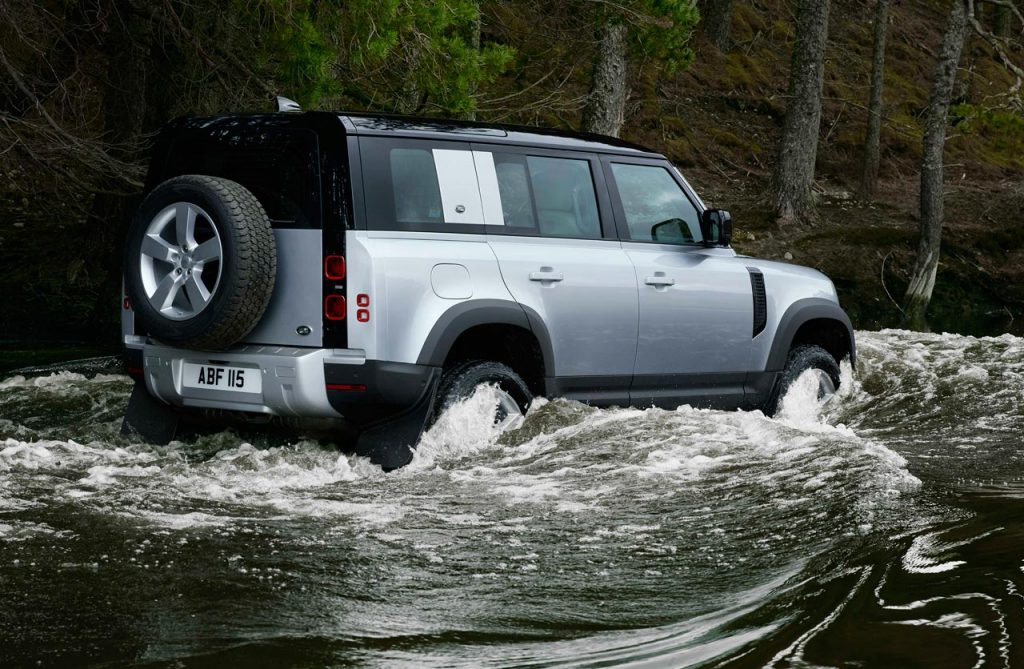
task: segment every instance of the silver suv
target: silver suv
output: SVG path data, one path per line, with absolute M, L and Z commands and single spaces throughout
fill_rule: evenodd
M 496 422 L 521 414 L 534 396 L 564 397 L 599 406 L 692 406 L 773 411 L 791 381 L 808 369 L 816 370 L 822 394 L 834 392 L 840 381 L 838 361 L 855 356 L 853 331 L 828 278 L 813 269 L 739 256 L 730 248 L 731 222 L 727 211 L 708 209 L 683 176 L 661 154 L 612 138 L 519 127 L 358 114 L 281 113 L 181 119 L 165 127 L 154 150 L 144 199 L 132 222 L 126 246 L 123 330 L 129 372 L 137 379 L 124 426 L 155 442 L 173 439 L 182 416 L 325 429 L 352 437 L 354 450 L 391 470 L 408 462 L 422 431 L 443 409 L 484 383 L 497 386 Z

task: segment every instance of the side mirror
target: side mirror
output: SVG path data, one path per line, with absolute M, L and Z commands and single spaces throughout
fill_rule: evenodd
M 701 230 L 705 245 L 729 246 L 732 236 L 732 224 L 731 217 L 728 211 L 720 209 L 710 209 L 704 211 L 701 216 Z

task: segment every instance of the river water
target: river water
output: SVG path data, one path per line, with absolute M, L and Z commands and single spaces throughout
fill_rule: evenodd
M 797 384 L 776 420 L 754 413 L 693 410 L 599 410 L 563 400 L 535 403 L 521 429 L 498 436 L 489 426 L 487 391 L 452 409 L 424 438 L 411 465 L 390 475 L 325 443 L 222 433 L 164 447 L 127 442 L 117 433 L 131 383 L 101 359 L 15 373 L 0 380 L 0 666 L 80 666 L 735 667 L 1024 667 L 1024 339 L 861 331 L 856 375 L 846 364 L 841 394 L 821 407 L 810 384 Z

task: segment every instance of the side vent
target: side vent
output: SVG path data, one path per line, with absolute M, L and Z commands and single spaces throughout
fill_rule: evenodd
M 753 326 L 752 337 L 755 337 L 765 329 L 767 321 L 767 308 L 764 278 L 762 272 L 755 268 L 747 267 L 750 277 L 753 301 Z

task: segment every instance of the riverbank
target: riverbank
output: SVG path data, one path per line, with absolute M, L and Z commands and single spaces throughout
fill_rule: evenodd
M 779 229 L 771 219 L 770 212 L 747 185 L 699 173 L 693 177 L 696 182 L 707 176 L 702 189 L 709 204 L 731 209 L 736 231 L 734 245 L 739 253 L 815 267 L 826 273 L 835 283 L 842 303 L 858 329 L 873 330 L 902 326 L 901 302 L 914 263 L 918 238 L 917 188 L 906 182 L 882 184 L 878 197 L 872 202 L 860 201 L 844 188 L 819 181 L 818 221 L 811 225 Z M 946 199 L 947 223 L 944 228 L 941 260 L 928 319 L 931 331 L 975 335 L 1024 334 L 1024 219 L 1020 216 L 1024 201 L 1024 187 L 1005 182 L 949 184 Z

